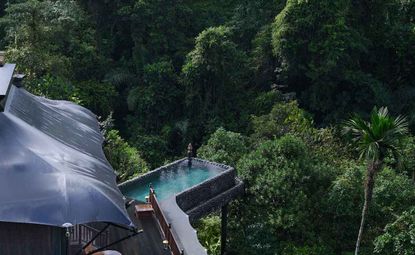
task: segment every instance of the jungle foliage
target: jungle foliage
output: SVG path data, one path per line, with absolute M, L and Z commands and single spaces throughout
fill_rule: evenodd
M 382 167 L 377 173 L 373 196 L 362 241 L 361 254 L 413 254 L 414 244 L 412 232 L 415 170 L 415 143 L 412 135 L 415 129 L 415 0 L 356 1 L 352 0 L 117 0 L 111 1 L 63 0 L 0 0 L 0 48 L 6 50 L 8 62 L 17 62 L 19 71 L 26 74 L 25 87 L 33 93 L 55 99 L 71 100 L 90 109 L 103 119 L 114 118 L 112 127 L 104 127 L 104 151 L 122 181 L 185 155 L 187 144 L 191 142 L 200 157 L 235 166 L 246 184 L 246 196 L 230 205 L 229 254 L 341 254 L 352 251 L 359 227 L 361 209 L 364 202 L 363 185 L 367 163 L 358 160 L 359 155 L 340 131 L 340 125 L 354 113 L 367 120 L 374 106 L 387 106 L 392 116 L 407 115 L 410 133 L 395 145 L 401 155 L 400 159 L 391 154 L 384 155 Z M 214 216 L 198 223 L 201 240 L 214 253 L 218 253 L 218 217 Z

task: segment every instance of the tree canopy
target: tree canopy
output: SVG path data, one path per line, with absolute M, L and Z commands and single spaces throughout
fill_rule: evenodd
M 367 213 L 367 222 L 361 245 L 361 254 L 413 254 L 414 246 L 411 225 L 414 201 L 415 161 L 415 102 L 415 0 L 354 1 L 350 0 L 130 0 L 98 1 L 76 0 L 0 0 L 0 50 L 6 50 L 6 61 L 17 63 L 18 71 L 26 74 L 24 85 L 29 92 L 54 99 L 73 101 L 92 110 L 105 123 L 103 131 L 105 137 L 104 152 L 122 181 L 186 155 L 186 147 L 191 142 L 200 157 L 234 166 L 246 184 L 246 196 L 229 205 L 229 254 L 343 254 L 353 252 L 365 195 L 362 187 L 370 161 L 359 160 L 357 145 L 367 145 L 363 153 L 382 160 L 377 172 L 372 201 Z M 374 106 L 389 108 L 388 116 L 406 116 L 409 133 L 400 139 L 392 132 L 386 134 L 379 132 L 389 128 L 378 124 L 379 129 L 367 133 L 370 121 L 355 123 L 367 129 L 358 136 L 359 144 L 350 144 L 342 134 L 342 123 L 356 114 L 363 120 L 368 119 Z M 198 224 L 200 238 L 213 255 L 219 252 L 219 216 L 215 214 Z M 388 148 L 385 153 L 375 149 L 386 144 L 401 155 L 400 160 Z

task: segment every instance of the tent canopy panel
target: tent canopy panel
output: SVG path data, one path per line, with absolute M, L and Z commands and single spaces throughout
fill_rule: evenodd
M 0 115 L 0 221 L 11 222 L 43 224 L 57 226 L 69 223 L 73 225 L 91 222 L 111 222 L 124 225 L 133 225 L 125 209 L 123 197 L 116 184 L 116 175 L 106 159 L 102 150 L 102 144 L 103 140 L 96 117 L 88 110 L 70 102 L 50 100 L 32 95 L 23 89 L 12 86 L 6 105 L 6 109 Z

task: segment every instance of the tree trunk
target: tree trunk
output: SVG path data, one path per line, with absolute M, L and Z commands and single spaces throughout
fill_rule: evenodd
M 225 255 L 226 254 L 227 230 L 227 221 L 228 213 L 227 206 L 228 206 L 227 204 L 223 206 L 221 210 L 221 248 L 221 255 Z
M 355 255 L 358 255 L 363 234 L 364 227 L 368 210 L 372 198 L 373 192 L 373 190 L 375 182 L 375 174 L 377 173 L 381 166 L 381 162 L 377 160 L 373 162 L 368 165 L 366 180 L 365 185 L 365 198 L 364 205 L 362 211 L 361 222 L 355 249 Z

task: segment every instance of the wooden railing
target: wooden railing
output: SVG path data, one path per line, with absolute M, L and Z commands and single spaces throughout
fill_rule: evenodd
M 83 245 L 87 243 L 99 233 L 101 231 L 89 226 L 81 224 L 82 225 L 77 225 L 69 229 L 70 235 L 69 240 L 69 244 L 72 245 Z M 109 244 L 109 231 L 107 230 L 103 232 L 98 236 L 96 238 L 92 243 L 93 246 L 98 248 L 100 247 L 104 247 Z
M 156 217 L 160 224 L 161 228 L 170 247 L 170 249 L 173 255 L 184 255 L 184 250 L 179 248 L 178 244 L 176 240 L 173 235 L 171 228 L 171 224 L 167 222 L 167 220 L 164 215 L 160 207 L 153 188 L 150 188 L 149 201 L 153 207 L 154 213 Z

